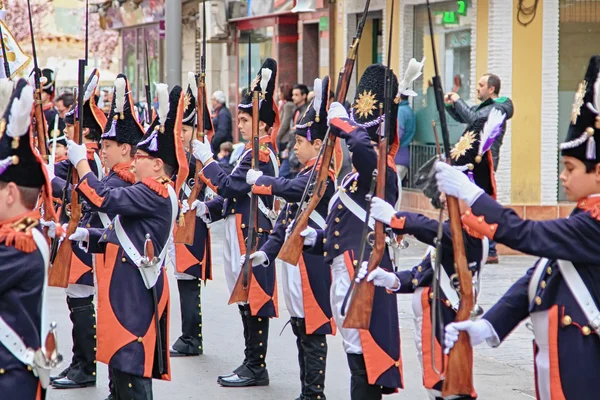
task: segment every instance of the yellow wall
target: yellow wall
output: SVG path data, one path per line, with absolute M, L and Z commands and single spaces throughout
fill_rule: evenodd
M 384 56 L 384 64 L 387 63 L 387 45 L 389 41 L 389 29 L 391 25 L 391 7 L 392 1 L 394 1 L 393 30 L 391 61 L 391 67 L 395 73 L 399 77 L 403 75 L 403 71 L 400 71 L 400 43 L 402 40 L 401 32 L 402 28 L 400 19 L 400 15 L 402 0 L 386 0 L 386 17 L 385 30 L 383 38 L 385 42 L 386 52 Z
M 358 53 L 357 62 L 355 67 L 356 69 L 357 77 L 361 77 L 363 73 L 368 66 L 372 64 L 373 44 L 373 19 L 368 19 L 365 24 L 362 35 L 361 41 L 359 46 Z
M 537 16 L 530 24 L 525 27 L 519 24 L 516 18 L 517 13 L 513 11 L 513 58 L 512 99 L 515 105 L 515 113 L 512 119 L 512 141 L 511 204 L 539 204 L 541 199 L 541 110 L 542 89 L 541 85 L 542 65 L 542 12 L 543 3 L 539 2 Z M 513 0 L 515 11 L 520 0 Z M 506 80 L 511 77 L 501 77 Z
M 346 58 L 347 50 L 344 46 L 344 33 L 343 18 L 345 18 L 345 1 L 338 0 L 332 5 L 336 8 L 335 13 L 335 20 L 332 22 L 335 23 L 335 69 L 334 67 L 335 74 L 331 78 L 333 88 L 337 87 L 337 83 L 339 72 L 343 66 Z M 348 43 L 349 46 L 352 43 Z
M 475 85 L 481 76 L 487 72 L 494 72 L 492 71 L 487 71 L 488 65 L 487 61 L 488 55 L 488 30 L 489 8 L 488 0 L 478 0 L 477 5 L 477 9 L 476 24 L 477 28 L 476 39 L 476 80 Z M 473 92 L 477 86 L 472 86 L 472 90 Z

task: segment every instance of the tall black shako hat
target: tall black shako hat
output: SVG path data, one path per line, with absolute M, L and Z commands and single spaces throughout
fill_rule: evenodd
M 383 122 L 384 118 L 380 111 L 380 106 L 383 107 L 384 102 L 385 80 L 384 78 L 387 67 L 381 64 L 374 64 L 367 67 L 360 80 L 356 90 L 356 94 L 351 108 L 350 119 L 360 126 L 366 129 L 371 140 L 376 142 L 379 141 L 379 126 Z M 398 102 L 395 100 L 392 104 L 391 114 L 390 117 L 391 121 L 385 121 L 393 124 L 391 132 L 393 137 L 389 138 L 389 143 L 393 143 L 394 139 L 397 135 L 396 131 L 397 121 Z M 392 73 L 392 88 L 391 95 L 396 96 L 398 89 L 398 80 L 395 74 Z
M 322 80 L 318 78 L 314 80 L 314 90 L 315 96 L 309 106 L 301 117 L 296 126 L 296 134 L 304 137 L 311 142 L 317 139 L 323 140 L 327 131 L 327 106 L 329 95 L 329 88 L 330 82 L 328 76 L 325 76 Z
M 41 188 L 45 206 L 44 215 L 47 220 L 57 220 L 52 204 L 52 189 L 44 166 L 44 162 L 33 144 L 33 131 L 31 127 L 31 115 L 34 102 L 32 87 L 28 85 L 26 79 L 20 79 L 17 83 L 0 123 L 0 181 L 7 182 L 13 182 L 19 186 L 31 188 Z
M 156 85 L 156 91 L 158 99 L 158 106 L 155 118 L 153 122 L 148 128 L 142 140 L 137 144 L 137 148 L 147 153 L 153 157 L 160 158 L 164 163 L 173 167 L 177 171 L 176 192 L 180 189 L 188 174 L 189 168 L 186 157 L 181 138 L 182 122 L 184 106 L 184 99 L 182 87 L 176 85 L 169 94 L 168 89 L 168 85 L 160 83 Z
M 197 126 L 197 105 L 198 87 L 197 83 L 199 75 L 189 71 L 188 76 L 188 86 L 184 98 L 184 105 L 183 124 L 192 127 Z M 207 99 L 205 94 L 204 115 L 204 131 L 212 131 L 213 129 L 210 112 L 206 102 Z
M 100 75 L 98 70 L 94 69 L 90 75 L 83 89 L 84 90 L 83 119 L 83 128 L 88 128 L 98 134 L 93 139 L 99 142 L 101 133 L 103 132 L 107 122 L 106 116 L 96 104 L 96 99 L 94 95 L 96 89 L 98 85 Z M 64 119 L 66 124 L 74 125 L 80 105 L 75 106 L 77 107 L 72 107 L 70 111 L 66 114 Z
M 277 62 L 271 58 L 267 58 L 264 62 L 259 72 L 250 85 L 251 91 L 245 93 L 240 104 L 238 104 L 238 111 L 244 112 L 252 114 L 252 91 L 257 90 L 261 92 L 259 116 L 259 120 L 264 122 L 269 127 L 278 126 L 279 120 L 278 109 L 274 101 L 275 82 L 277 75 Z
M 595 136 L 600 134 L 600 56 L 596 55 L 591 57 L 585 77 L 583 81 L 579 83 L 572 108 L 571 121 L 567 134 L 566 141 L 560 144 L 561 155 L 574 157 L 584 162 L 600 163 L 600 136 Z
M 138 121 L 134 114 L 135 108 L 129 83 L 125 75 L 119 74 L 114 83 L 114 93 L 109 118 L 102 135 L 101 139 L 113 140 L 119 143 L 126 143 L 135 146 L 141 139 L 144 135 L 144 130 L 142 126 Z

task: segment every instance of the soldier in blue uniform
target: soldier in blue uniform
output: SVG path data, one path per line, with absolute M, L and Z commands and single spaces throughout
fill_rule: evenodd
M 441 399 L 441 391 L 444 379 L 439 373 L 442 369 L 443 356 L 441 334 L 444 326 L 454 321 L 460 301 L 456 289 L 458 282 L 455 274 L 453 245 L 449 222 L 444 222 L 441 244 L 441 259 L 440 292 L 435 301 L 440 303 L 440 314 L 436 314 L 432 306 L 435 294 L 433 290 L 434 268 L 436 253 L 435 243 L 439 222 L 416 213 L 406 212 L 396 212 L 392 205 L 379 198 L 374 198 L 371 207 L 371 214 L 373 218 L 390 226 L 397 235 L 409 234 L 429 246 L 424 258 L 418 265 L 411 269 L 395 273 L 379 268 L 369 273 L 368 280 L 395 293 L 413 293 L 413 309 L 415 321 L 415 342 L 423 370 L 423 383 L 430 399 Z M 466 174 L 491 196 L 495 198 L 495 178 L 491 163 L 491 153 L 489 149 L 494 138 L 490 136 L 500 132 L 504 119 L 504 114 L 498 111 L 492 111 L 489 120 L 485 118 L 477 120 L 467 128 L 457 143 L 451 150 L 450 157 L 454 168 Z M 486 237 L 464 225 L 463 235 L 468 266 L 473 275 L 473 282 L 476 289 L 476 299 L 479 294 L 479 274 L 487 259 L 489 243 Z M 434 206 L 440 206 L 437 184 L 433 175 L 435 170 L 426 172 L 429 176 L 424 192 L 431 196 Z M 436 316 L 435 348 L 432 348 L 433 320 Z M 366 262 L 359 273 L 359 280 L 366 276 Z M 480 310 L 473 310 L 473 316 L 479 316 Z M 432 367 L 434 356 L 436 361 L 436 368 Z
M 170 380 L 170 362 L 168 348 L 169 304 L 169 286 L 163 266 L 167 250 L 167 245 L 178 215 L 177 192 L 189 172 L 180 136 L 183 96 L 182 89 L 177 85 L 169 95 L 167 85 L 159 84 L 156 89 L 159 101 L 157 116 L 138 145 L 133 164 L 136 183 L 128 187 L 110 187 L 96 178 L 86 161 L 86 147 L 69 141 L 68 158 L 76 166 L 81 178 L 77 189 L 89 204 L 92 210 L 116 216 L 106 229 L 80 228 L 68 239 L 79 242 L 91 253 L 104 253 L 96 259 L 96 275 L 98 286 L 98 341 L 97 348 L 98 360 L 108 364 L 114 390 L 112 394 L 115 399 L 152 399 L 152 378 Z M 175 173 L 178 177 L 174 184 L 171 178 Z
M 93 256 L 82 251 L 77 245 L 67 241 L 60 244 L 74 247 L 69 272 L 68 286 L 66 290 L 68 306 L 72 323 L 73 353 L 72 363 L 58 375 L 51 378 L 52 383 L 55 388 L 64 389 L 82 388 L 96 385 L 96 359 L 95 352 L 96 344 L 95 313 L 93 301 L 94 297 Z M 97 152 L 99 139 L 106 124 L 106 117 L 96 105 L 93 94 L 97 87 L 99 79 L 99 72 L 95 69 L 90 75 L 84 89 L 83 120 L 82 120 L 84 136 L 82 140 L 87 150 L 86 157 L 90 167 L 96 176 L 101 179 L 103 175 L 103 167 L 100 157 Z M 47 166 L 53 189 L 53 196 L 61 199 L 65 186 L 68 193 L 68 204 L 70 200 L 70 182 L 66 182 L 69 160 L 63 160 L 54 165 Z M 65 117 L 66 128 L 67 132 L 74 127 L 77 108 L 74 107 Z M 68 223 L 68 219 L 63 219 L 62 223 Z
M 63 119 L 56 114 L 53 120 L 49 121 L 49 136 L 47 141 L 48 151 L 51 156 L 54 163 L 57 163 L 66 160 L 66 154 L 67 138 L 65 133 L 66 125 Z
M 56 76 L 55 71 L 49 68 L 43 68 L 41 71 L 41 93 L 42 107 L 47 126 L 48 126 L 47 133 L 53 128 L 50 124 L 58 114 L 58 112 L 53 102 L 56 94 Z
M 298 357 L 300 370 L 301 389 L 300 400 L 326 399 L 324 392 L 327 351 L 326 335 L 336 333 L 330 301 L 331 273 L 322 255 L 315 255 L 304 251 L 298 265 L 282 264 L 282 285 L 286 307 L 290 314 L 293 333 L 297 338 Z M 280 214 L 273 230 L 269 238 L 259 251 L 251 255 L 253 267 L 275 264 L 275 260 L 286 238 L 286 230 L 298 211 L 298 203 L 301 199 L 320 150 L 327 130 L 327 102 L 329 94 L 329 76 L 322 79 L 315 79 L 315 97 L 307 110 L 296 125 L 296 139 L 295 150 L 299 160 L 305 166 L 294 179 L 266 176 L 260 171 L 248 170 L 246 179 L 247 183 L 252 185 L 255 194 L 280 196 L 288 203 Z M 335 190 L 335 172 L 330 168 L 330 178 L 324 195 L 309 221 L 309 225 L 315 229 L 324 229 L 328 204 Z
M 577 90 L 566 141 L 559 146 L 565 167 L 560 177 L 569 200 L 578 202 L 576 207 L 568 218 L 543 221 L 524 220 L 511 209 L 504 208 L 463 175 L 438 162 L 436 175 L 440 191 L 459 198 L 472 208 L 462 220 L 466 225 L 490 238 L 522 252 L 542 257 L 480 320 L 453 323 L 446 326 L 445 343 L 448 350 L 454 345 L 460 331 L 467 331 L 473 346 L 485 341 L 495 348 L 526 318 L 531 318 L 535 340 L 534 354 L 537 398 L 541 400 L 593 398 L 598 391 L 598 377 L 600 373 L 600 346 L 599 311 L 600 299 L 598 261 L 600 226 L 600 152 L 598 136 L 600 132 L 600 56 L 593 56 L 590 61 L 584 80 Z
M 231 294 L 241 271 L 240 256 L 246 253 L 247 226 L 249 222 L 250 200 L 251 185 L 246 182 L 247 171 L 251 168 L 252 156 L 251 146 L 252 124 L 252 92 L 246 94 L 238 108 L 238 128 L 243 138 L 249 142 L 245 151 L 230 175 L 226 174 L 215 160 L 209 143 L 193 141 L 193 155 L 205 166 L 200 173 L 200 179 L 219 196 L 205 203 L 197 201 L 190 205 L 191 210 L 196 210 L 198 216 L 212 222 L 225 218 L 225 246 L 224 257 L 225 277 Z M 245 358 L 242 364 L 231 373 L 219 376 L 217 382 L 226 387 L 260 386 L 269 385 L 269 376 L 266 367 L 266 356 L 268 344 L 269 319 L 278 316 L 277 291 L 275 265 L 272 264 L 264 268 L 253 268 L 247 304 L 238 304 L 244 328 L 245 348 Z M 259 108 L 259 167 L 265 176 L 278 176 L 278 168 L 277 151 L 275 141 L 279 123 L 277 108 L 273 98 L 277 73 L 277 62 L 270 58 L 265 60 L 259 73 L 250 86 L 262 94 Z M 274 215 L 273 209 L 274 199 L 272 195 L 259 196 L 258 225 L 258 246 L 262 246 L 273 229 Z
M 194 242 L 192 246 L 180 243 L 175 243 L 175 255 L 171 261 L 175 264 L 175 275 L 179 292 L 182 327 L 182 334 L 171 347 L 170 352 L 172 357 L 203 355 L 202 317 L 201 298 L 201 283 L 212 278 L 212 258 L 210 242 L 210 233 L 207 225 L 201 218 L 197 218 L 194 233 Z M 187 201 L 195 181 L 194 177 L 196 172 L 196 160 L 191 154 L 190 148 L 197 125 L 197 75 L 191 72 L 188 74 L 189 82 L 184 101 L 185 108 L 183 118 L 182 138 L 189 162 L 189 173 L 187 181 L 183 184 L 181 196 L 183 211 L 187 212 L 189 205 Z M 204 118 L 204 131 L 212 131 L 212 125 L 208 109 L 205 103 Z M 204 189 L 198 198 L 203 199 Z M 176 229 L 183 229 L 179 225 Z
M 376 146 L 379 140 L 379 129 L 382 119 L 379 108 L 384 99 L 384 78 L 386 67 L 380 64 L 373 64 L 366 69 L 359 83 L 349 118 L 342 104 L 332 103 L 329 110 L 328 119 L 331 133 L 345 140 L 352 155 L 352 161 L 355 171 L 348 174 L 332 199 L 325 229 L 316 231 L 309 227 L 302 234 L 305 238 L 305 244 L 313 246 L 312 251 L 324 255 L 326 263 L 330 264 L 332 273 L 331 304 L 335 321 L 341 332 L 351 374 L 351 399 L 356 400 L 380 399 L 382 395 L 394 393 L 403 386 L 399 326 L 396 299 L 381 288 L 376 289 L 373 306 L 373 312 L 369 330 L 346 329 L 342 328 L 345 317 L 341 314 L 342 303 L 359 262 L 358 258 L 363 240 L 360 227 L 365 223 L 367 203 L 364 196 L 369 192 L 372 180 L 372 174 L 377 165 Z M 386 200 L 394 205 L 398 196 L 398 181 L 395 168 L 394 157 L 398 144 L 395 127 L 397 114 L 397 104 L 393 103 L 390 123 L 394 125 L 386 174 Z M 393 269 L 387 250 L 382 259 L 383 268 Z M 398 80 L 393 74 L 393 94 L 398 90 Z M 366 258 L 370 251 L 367 245 Z
M 33 107 L 33 88 L 22 78 L 16 86 L 0 124 L 0 273 L 2 277 L 0 284 L 0 397 L 7 399 L 37 400 L 45 397 L 45 388 L 48 384 L 47 375 L 35 361 L 34 356 L 43 344 L 42 338 L 48 329 L 45 325 L 45 294 L 49 251 L 46 239 L 39 229 L 41 216 L 36 204 L 41 194 L 43 200 L 45 217 L 49 220 L 55 219 L 51 197 L 51 188 L 43 166 L 44 162 L 36 150 L 32 148 L 33 138 L 30 115 Z

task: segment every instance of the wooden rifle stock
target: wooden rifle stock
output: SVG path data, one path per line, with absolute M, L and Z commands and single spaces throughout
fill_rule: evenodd
M 258 222 L 258 195 L 251 193 L 248 227 L 248 235 L 246 243 L 246 253 L 245 260 L 229 300 L 229 304 L 241 302 L 248 302 L 250 284 L 252 279 L 252 261 L 249 256 L 256 251 L 258 244 L 257 230 Z M 259 92 L 254 90 L 252 102 L 252 168 L 259 171 Z
M 193 245 L 196 225 L 196 214 L 192 209 L 184 215 L 184 224 L 177 229 L 174 238 L 175 243 L 183 243 L 189 245 Z M 202 72 L 198 79 L 197 108 L 196 114 L 197 116 L 197 139 L 203 142 L 204 138 L 205 84 L 205 77 Z M 196 163 L 194 178 L 194 185 L 187 200 L 190 206 L 199 197 L 204 185 L 199 178 L 199 174 L 203 167 L 202 163 L 197 160 Z
M 37 146 L 44 161 L 48 162 L 48 151 L 46 139 L 46 124 L 45 117 L 43 111 L 41 96 L 41 91 L 38 86 L 35 91 L 34 97 L 35 103 L 34 111 L 35 123 L 35 127 L 37 135 Z

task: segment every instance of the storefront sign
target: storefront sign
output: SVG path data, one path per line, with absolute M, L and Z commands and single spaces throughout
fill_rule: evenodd
M 259 16 L 289 11 L 293 8 L 294 4 L 294 0 L 248 0 L 248 16 Z
M 329 18 L 327 17 L 321 17 L 319 20 L 319 31 L 328 31 L 329 29 Z
M 129 2 L 122 6 L 117 8 L 111 7 L 106 11 L 106 19 L 108 28 L 113 29 L 118 29 L 161 21 L 165 19 L 165 0 L 144 0 L 135 8 L 132 7 Z

